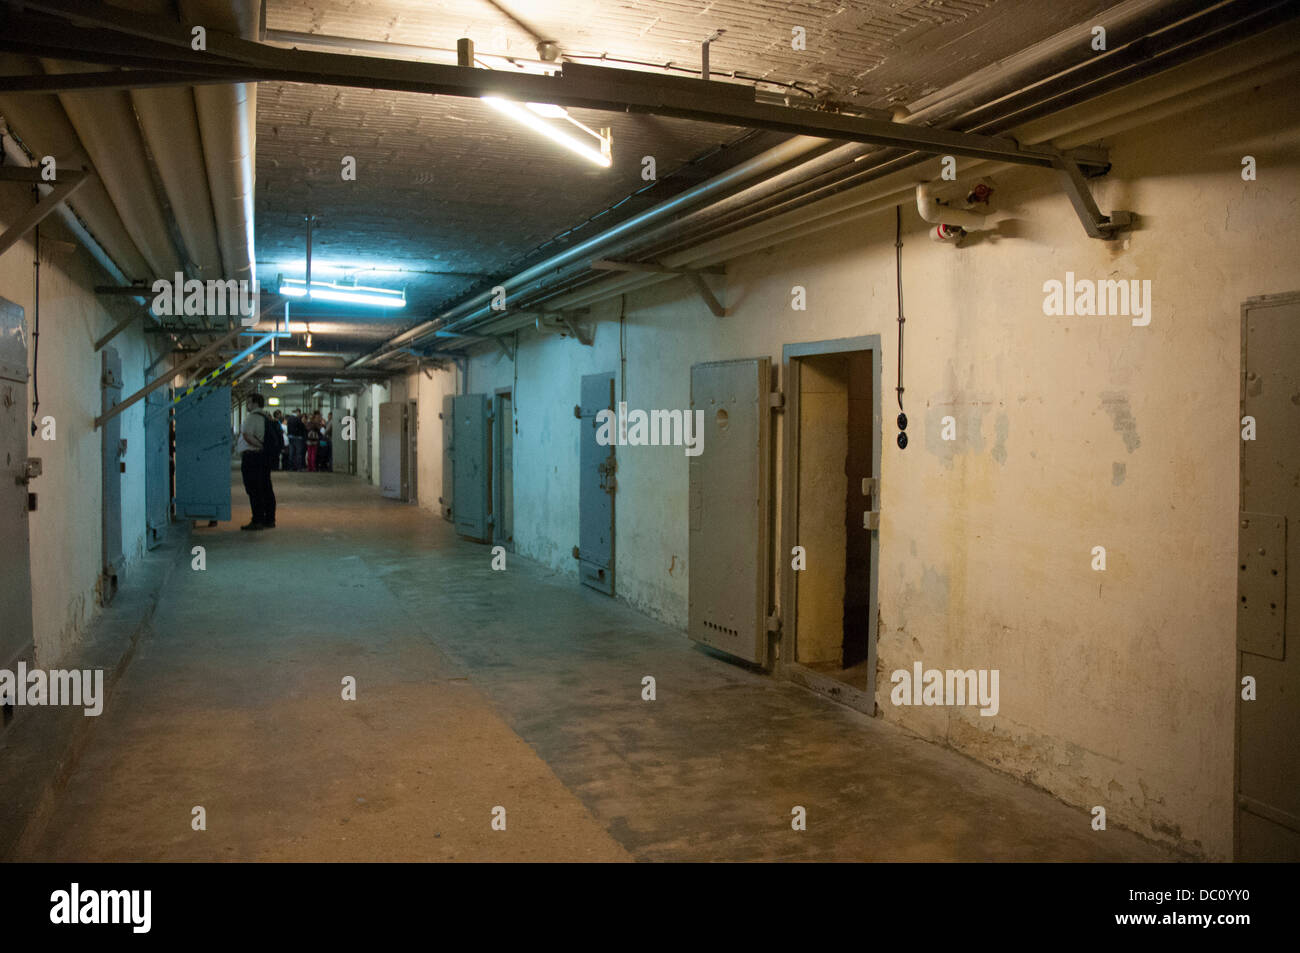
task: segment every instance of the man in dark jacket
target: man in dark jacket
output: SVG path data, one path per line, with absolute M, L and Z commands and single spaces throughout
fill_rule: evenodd
M 241 471 L 245 489 L 249 498 L 252 515 L 250 523 L 241 527 L 244 531 L 275 528 L 276 502 L 271 480 L 271 462 L 264 449 L 268 428 L 279 426 L 277 422 L 264 412 L 264 397 L 254 392 L 247 397 L 248 411 L 243 422 L 237 447 L 241 460 Z

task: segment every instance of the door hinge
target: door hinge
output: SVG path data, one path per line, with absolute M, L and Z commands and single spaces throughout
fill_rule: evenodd
M 766 630 L 769 634 L 780 635 L 781 631 L 781 618 L 779 612 L 774 611 L 766 617 Z
M 773 409 L 782 411 L 785 407 L 785 400 L 783 392 L 779 391 L 774 391 L 769 394 L 769 406 Z

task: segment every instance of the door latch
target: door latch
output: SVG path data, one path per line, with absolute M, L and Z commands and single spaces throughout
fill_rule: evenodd
M 20 485 L 27 485 L 34 479 L 38 477 L 42 474 L 42 462 L 41 458 L 33 457 L 28 457 L 24 463 L 21 474 L 16 479 L 16 483 Z

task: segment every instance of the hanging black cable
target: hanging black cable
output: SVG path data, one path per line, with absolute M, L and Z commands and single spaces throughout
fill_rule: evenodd
M 898 345 L 897 368 L 897 384 L 896 388 L 899 410 L 903 410 L 902 394 L 904 390 L 903 383 L 903 327 L 905 320 L 903 309 L 902 267 L 901 206 L 896 206 L 896 277 L 897 299 Z
M 901 204 L 896 209 L 896 280 L 898 308 L 898 333 L 897 382 L 896 391 L 899 409 L 897 420 L 898 427 L 897 444 L 900 449 L 907 447 L 908 439 L 906 432 L 907 418 L 903 410 L 902 394 L 904 390 L 903 381 L 903 338 L 905 318 L 903 308 L 902 267 L 902 243 Z
M 34 287 L 33 332 L 32 336 L 33 348 L 32 379 L 33 396 L 31 430 L 33 437 L 38 432 L 37 415 L 39 404 L 38 373 L 40 320 L 40 242 L 39 224 L 34 227 Z M 34 186 L 33 191 L 39 203 L 40 198 L 39 189 Z

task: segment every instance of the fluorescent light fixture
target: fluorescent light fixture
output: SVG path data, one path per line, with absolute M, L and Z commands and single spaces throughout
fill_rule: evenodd
M 525 105 L 531 111 L 544 118 L 555 119 L 564 119 L 568 117 L 567 110 L 563 107 L 553 104 L 529 102 Z
M 312 281 L 309 291 L 304 279 L 287 278 L 280 276 L 277 291 L 284 296 L 389 308 L 403 308 L 406 304 L 404 291 L 377 288 L 366 286 L 332 282 Z
M 289 379 L 284 375 L 275 375 L 270 378 L 270 381 L 274 384 L 285 383 Z
M 279 406 L 281 402 L 280 398 L 276 397 L 271 397 L 267 399 L 267 405 L 272 406 Z
M 610 156 L 603 151 L 592 147 L 567 134 L 541 119 L 535 112 L 516 103 L 495 97 L 482 97 L 482 101 L 498 111 L 524 125 L 561 146 L 604 168 L 609 168 L 612 163 Z M 565 110 L 545 104 L 536 104 L 545 108 Z

